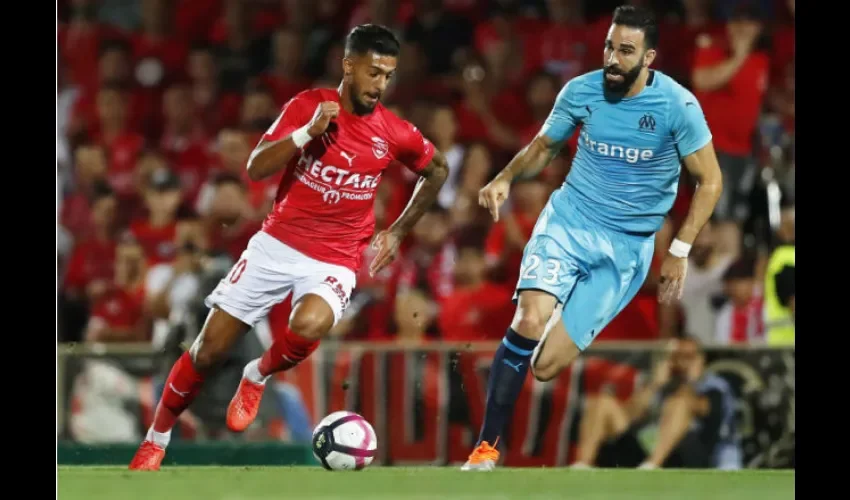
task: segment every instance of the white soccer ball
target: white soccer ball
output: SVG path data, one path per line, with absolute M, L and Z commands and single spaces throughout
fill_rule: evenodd
M 327 470 L 360 470 L 371 464 L 377 452 L 377 438 L 373 427 L 361 416 L 356 413 L 347 411 L 337 411 L 327 416 L 318 423 L 313 432 L 312 441 L 312 448 L 315 456 Z

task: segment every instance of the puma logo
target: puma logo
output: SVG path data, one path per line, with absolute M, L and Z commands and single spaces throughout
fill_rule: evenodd
M 342 151 L 340 153 L 342 157 L 346 159 L 351 169 L 352 165 L 353 159 L 357 156 L 355 155 L 349 156 L 346 152 Z
M 517 372 L 519 373 L 521 367 L 523 363 L 521 362 L 517 363 L 516 365 L 512 364 L 509 360 L 505 359 L 503 359 L 503 363 L 513 369 Z

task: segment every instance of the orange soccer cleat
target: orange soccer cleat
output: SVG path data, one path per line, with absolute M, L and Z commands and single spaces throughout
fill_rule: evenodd
M 480 445 L 476 447 L 470 455 L 466 463 L 463 465 L 461 470 L 466 471 L 472 470 L 489 471 L 494 469 L 500 456 L 499 452 L 495 447 L 490 445 L 487 441 L 483 441 Z M 498 438 L 494 444 L 498 443 Z
M 155 471 L 159 470 L 162 461 L 165 455 L 165 450 L 151 441 L 143 441 L 133 458 L 129 466 L 129 470 L 151 471 Z
M 245 430 L 256 418 L 265 387 L 265 384 L 257 384 L 243 377 L 237 390 L 228 407 L 226 421 L 228 428 L 235 432 L 240 432 Z

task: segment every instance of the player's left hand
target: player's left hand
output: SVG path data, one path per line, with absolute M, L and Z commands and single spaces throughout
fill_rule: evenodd
M 392 230 L 384 230 L 379 233 L 372 242 L 372 248 L 377 250 L 377 254 L 374 258 L 370 266 L 369 273 L 372 278 L 391 263 L 395 257 L 403 237 Z
M 658 292 L 658 301 L 665 304 L 671 304 L 681 299 L 687 272 L 687 266 L 688 262 L 687 258 L 681 258 L 668 254 L 663 261 L 660 274 L 660 280 Z

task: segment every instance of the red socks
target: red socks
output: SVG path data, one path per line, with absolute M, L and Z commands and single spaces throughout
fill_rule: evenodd
M 161 398 L 157 406 L 154 418 L 153 428 L 155 432 L 163 433 L 171 430 L 180 414 L 190 405 L 202 387 L 203 376 L 196 371 L 187 350 L 175 363 L 166 381 Z
M 189 352 L 185 352 L 174 365 L 163 387 L 163 393 L 156 409 L 153 426 L 153 430 L 158 433 L 166 433 L 173 428 L 179 416 L 192 402 L 202 387 L 204 376 L 195 370 Z M 267 376 L 273 373 L 290 369 L 309 356 L 319 346 L 319 341 L 306 339 L 292 332 L 287 328 L 279 339 L 265 352 L 260 361 L 258 367 L 262 376 Z
M 279 339 L 275 340 L 271 347 L 264 353 L 260 360 L 258 368 L 261 375 L 265 377 L 273 373 L 290 369 L 308 357 L 318 346 L 321 341 L 306 339 L 294 333 L 288 327 Z

